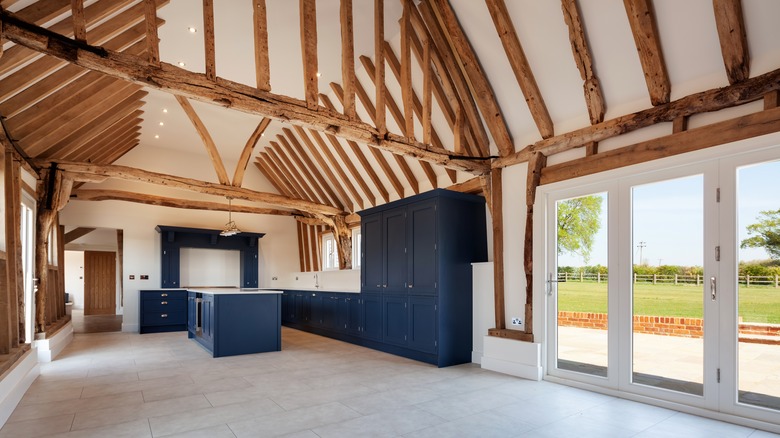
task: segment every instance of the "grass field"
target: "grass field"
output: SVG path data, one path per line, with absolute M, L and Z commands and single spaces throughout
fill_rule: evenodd
M 660 284 L 656 285 L 639 283 L 634 285 L 634 311 L 635 315 L 660 316 L 671 316 L 701 318 L 704 298 L 704 287 Z M 607 313 L 607 283 L 567 282 L 558 284 L 559 311 Z M 780 323 L 780 290 L 772 287 L 753 286 L 749 288 L 741 287 L 739 291 L 739 314 L 745 322 L 768 323 Z

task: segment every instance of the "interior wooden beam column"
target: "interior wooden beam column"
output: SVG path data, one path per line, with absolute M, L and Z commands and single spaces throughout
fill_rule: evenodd
M 384 59 L 383 49 L 385 41 L 384 30 L 384 0 L 374 0 L 374 51 L 375 59 L 380 60 Z M 385 87 L 376 87 L 376 95 L 375 99 L 377 111 L 375 115 L 375 125 L 380 136 L 387 132 L 386 121 L 386 115 L 384 102 L 385 96 Z M 373 78 L 374 83 L 385 84 L 385 72 L 384 63 L 378 63 Z
M 86 21 L 84 13 L 84 4 L 83 0 L 71 0 L 71 17 L 73 25 L 74 40 L 86 43 L 87 41 Z
M 565 21 L 569 30 L 569 38 L 575 63 L 584 82 L 584 95 L 590 118 L 591 124 L 602 123 L 605 113 L 605 103 L 601 89 L 600 82 L 593 69 L 593 63 L 591 53 L 585 33 L 584 25 L 582 22 L 577 0 L 561 0 L 562 9 Z
M 247 141 L 238 160 L 232 181 L 232 185 L 238 187 L 242 187 L 245 172 L 253 151 L 264 132 L 272 120 L 269 118 L 263 118 L 250 136 Z
M 342 81 L 344 90 L 344 94 L 342 102 L 344 110 L 343 112 L 347 117 L 355 119 L 357 115 L 355 108 L 355 93 L 354 84 L 356 79 L 355 74 L 353 19 L 352 0 L 340 0 L 341 47 L 341 53 Z
M 331 165 L 333 169 L 335 169 L 344 185 L 351 194 L 354 202 L 361 210 L 364 209 L 364 203 L 363 199 L 331 151 L 331 150 L 323 140 L 321 135 L 318 131 L 310 130 L 309 133 L 314 138 L 322 153 Z M 295 127 L 299 134 L 303 138 L 305 133 L 303 129 L 297 126 Z M 340 144 L 337 148 L 333 149 L 340 149 Z
M 216 173 L 220 183 L 226 185 L 231 185 L 230 180 L 216 145 L 206 127 L 188 100 L 184 97 L 176 95 L 176 99 L 192 123 L 202 140 Z
M 425 40 L 423 44 L 423 60 L 422 64 L 423 76 L 423 93 L 422 114 L 423 144 L 432 144 L 432 124 L 431 120 L 432 114 L 432 94 L 433 70 L 431 64 L 431 44 L 429 40 Z
M 542 137 L 547 138 L 554 136 L 554 126 L 549 113 L 519 39 L 504 0 L 486 0 L 487 7 L 491 15 L 493 22 L 517 81 L 522 91 L 530 113 Z
M 123 269 L 124 263 L 123 264 L 124 254 L 124 235 L 122 229 L 116 229 L 117 253 L 117 265 L 118 275 L 119 281 L 117 286 L 118 286 L 120 298 L 120 306 L 124 306 L 124 290 L 123 285 L 124 273 Z M 64 241 L 63 246 L 64 248 Z
M 306 133 L 302 128 L 295 126 L 294 128 L 296 131 L 298 137 L 306 146 L 310 153 L 315 159 L 327 177 L 331 184 L 326 186 L 335 190 L 341 198 L 349 211 L 355 211 L 353 200 L 348 195 L 326 161 L 324 160 L 322 155 L 317 149 L 314 144 Z M 331 165 L 335 168 L 338 173 L 343 174 L 343 172 L 338 164 L 339 163 L 331 162 Z M 345 174 L 342 179 L 346 180 L 347 178 Z M 290 135 L 295 135 L 291 133 Z
M 0 325 L 0 354 L 6 354 L 24 342 L 24 328 L 23 299 L 24 294 L 22 264 L 20 205 L 21 205 L 21 184 L 20 163 L 11 151 L 4 151 L 5 221 L 5 280 L 5 290 L 0 290 L 0 312 L 4 320 Z
M 160 61 L 159 46 L 159 37 L 157 31 L 157 18 L 156 13 L 157 9 L 156 0 L 144 0 L 145 12 L 146 36 L 147 53 L 149 61 L 151 64 L 159 66 Z
M 542 170 L 546 165 L 547 157 L 541 153 L 537 152 L 533 156 L 528 165 L 526 187 L 526 220 L 524 244 L 524 267 L 526 283 L 525 310 L 525 317 L 524 330 L 526 334 L 533 335 L 533 245 L 534 241 L 533 236 L 533 222 L 534 207 L 537 189 L 540 183 Z
M 305 99 L 307 107 L 311 110 L 316 110 L 318 106 L 318 66 L 317 43 L 317 31 L 316 4 L 315 0 L 299 0 L 301 41 L 302 46 L 304 89 Z
M 624 0 L 624 4 L 643 70 L 652 105 L 660 105 L 670 102 L 671 86 L 662 51 L 654 11 L 650 0 Z
M 306 153 L 294 133 L 289 128 L 283 128 L 283 131 L 289 142 L 289 144 L 303 161 L 308 171 L 316 180 L 326 193 L 331 205 L 333 205 L 343 210 L 346 209 L 344 205 L 320 172 L 311 159 Z
M 217 78 L 215 60 L 215 41 L 214 18 L 214 13 L 213 0 L 203 0 L 203 26 L 205 57 L 205 75 L 208 80 L 215 82 Z
M 501 156 L 507 156 L 515 151 L 515 147 L 492 89 L 474 51 L 458 21 L 454 11 L 447 0 L 431 0 L 429 3 L 445 29 L 454 49 L 457 53 L 463 69 L 474 92 L 474 97 Z
M 352 236 L 347 224 L 345 216 L 341 215 L 332 216 L 332 223 L 331 228 L 333 232 L 335 239 L 338 252 L 339 268 L 341 270 L 352 269 Z
M 369 150 L 392 185 L 400 198 L 404 198 L 404 188 L 393 171 L 390 167 L 382 152 L 374 148 L 369 148 Z M 375 121 L 375 109 L 368 99 L 367 92 L 357 80 L 355 83 L 357 92 L 362 104 L 369 115 L 371 119 Z M 330 83 L 331 87 L 338 100 L 343 103 L 343 90 L 337 83 Z M 402 160 L 404 158 L 398 157 Z
M 408 139 L 415 139 L 414 125 L 413 94 L 411 60 L 410 34 L 412 30 L 411 27 L 411 10 L 414 6 L 411 0 L 401 0 L 403 8 L 402 16 L 400 24 L 401 32 L 400 38 L 401 48 L 400 84 L 402 93 L 402 100 L 404 120 L 404 133 Z
M 253 0 L 253 19 L 254 41 L 255 59 L 256 81 L 257 88 L 264 91 L 271 91 L 270 76 L 270 66 L 268 48 L 268 32 L 267 15 L 266 0 Z
M 721 50 L 729 83 L 733 84 L 748 79 L 750 74 L 750 58 L 741 0 L 713 0 L 713 7 Z
M 493 235 L 494 290 L 494 303 L 495 329 L 502 330 L 506 328 L 505 315 L 504 272 L 503 213 L 502 174 L 501 169 L 492 169 L 490 176 L 490 185 L 491 215 Z
M 303 240 L 303 225 L 300 221 L 296 221 L 297 233 L 298 241 L 299 263 L 301 273 L 306 271 L 306 267 L 304 259 L 304 252 L 305 252 Z
M 302 238 L 303 258 L 304 267 L 303 272 L 310 272 L 312 269 L 310 254 L 310 245 L 309 238 L 310 226 L 301 224 L 301 234 Z

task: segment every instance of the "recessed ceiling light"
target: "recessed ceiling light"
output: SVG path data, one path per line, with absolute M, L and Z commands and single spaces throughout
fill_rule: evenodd
M 168 111 L 168 110 L 164 108 L 163 111 L 163 113 L 167 113 Z
M 197 31 L 197 29 L 195 27 L 191 26 L 187 28 L 190 33 L 196 33 Z
M 159 135 L 155 135 L 154 137 L 155 139 L 159 139 Z
M 159 122 L 160 127 L 161 126 L 164 126 L 164 122 L 160 121 L 162 122 Z
M 317 77 L 321 77 L 321 73 L 319 72 L 317 72 L 316 75 Z
M 181 61 L 179 61 L 178 64 L 180 67 L 184 67 L 186 64 L 185 62 Z
M 261 137 L 264 137 L 265 134 L 263 133 L 261 133 Z

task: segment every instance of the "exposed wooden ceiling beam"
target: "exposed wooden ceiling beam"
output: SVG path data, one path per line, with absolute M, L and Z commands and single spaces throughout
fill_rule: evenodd
M 432 87 L 433 77 L 432 79 L 433 70 L 431 64 L 431 45 L 430 40 L 424 40 L 423 61 L 421 64 L 423 72 L 423 99 L 421 120 L 423 132 L 423 143 L 428 144 L 432 144 Z
M 470 179 L 463 182 L 452 185 L 446 188 L 449 190 L 464 193 L 482 195 L 483 191 L 482 184 L 479 177 L 475 177 Z
M 270 155 L 268 148 L 266 148 L 266 152 L 259 153 L 255 161 L 268 170 L 279 184 L 281 189 L 280 193 L 292 198 L 296 198 L 303 199 L 297 195 L 294 189 L 287 180 L 273 160 Z
M 202 17 L 203 15 L 203 28 L 205 55 L 205 78 L 211 81 L 216 81 L 217 76 L 216 72 L 215 55 L 215 46 L 214 11 L 213 0 L 202 0 L 203 8 Z
M 95 228 L 82 227 L 78 227 L 65 233 L 63 237 L 63 244 L 67 244 L 84 236 L 97 229 Z
M 269 155 L 275 158 L 276 163 L 280 170 L 286 173 L 289 182 L 296 190 L 299 194 L 301 198 L 314 202 L 318 202 L 315 194 L 302 178 L 301 175 L 284 152 L 281 145 L 278 142 L 270 141 Z
M 343 169 L 342 166 L 335 157 L 327 145 L 318 131 L 309 130 L 310 135 L 314 138 L 319 148 L 319 149 L 339 176 L 343 184 L 352 195 L 352 199 L 354 202 L 361 210 L 364 209 L 364 203 L 363 199 L 360 195 Z M 300 137 L 305 138 L 305 131 L 300 126 L 294 126 Z M 352 211 L 355 210 L 353 206 Z
M 238 160 L 232 181 L 232 185 L 238 187 L 242 187 L 243 180 L 247 165 L 251 158 L 252 153 L 263 133 L 267 128 L 271 121 L 271 118 L 263 118 L 250 136 L 247 141 Z
M 399 198 L 404 198 L 404 189 L 402 185 L 384 157 L 381 151 L 374 148 L 369 148 L 370 151 L 385 175 L 393 186 Z M 365 102 L 368 98 L 367 94 L 360 83 L 356 81 L 357 92 L 360 97 L 361 102 L 372 119 L 375 120 L 375 109 L 369 102 Z M 337 83 L 330 83 L 331 87 L 339 101 L 343 102 L 343 90 Z M 396 156 L 403 160 L 403 157 Z M 368 103 L 369 107 L 365 107 Z
M 374 51 L 375 59 L 384 60 L 383 49 L 385 41 L 384 30 L 384 0 L 374 0 Z M 387 132 L 385 107 L 384 105 L 385 91 L 384 87 L 376 87 L 376 93 L 375 97 L 376 107 L 380 109 L 375 115 L 375 125 L 379 134 L 382 135 Z M 374 83 L 385 84 L 385 76 L 384 63 L 379 63 L 373 77 Z
M 780 131 L 780 107 L 677 133 L 571 161 L 549 166 L 542 171 L 541 185 L 592 174 L 649 161 L 707 148 Z
M 157 31 L 157 27 L 156 23 L 157 19 L 157 9 L 156 0 L 144 0 L 144 6 L 146 30 L 146 35 L 147 53 L 149 61 L 152 65 L 159 65 L 160 60 L 159 45 L 159 37 Z
M 454 159 L 447 155 L 431 151 L 421 143 L 413 143 L 397 135 L 389 134 L 379 137 L 375 128 L 365 123 L 351 120 L 334 111 L 318 108 L 314 110 L 302 105 L 298 100 L 261 91 L 245 85 L 219 78 L 216 83 L 207 80 L 203 74 L 191 72 L 163 62 L 160 67 L 153 66 L 145 60 L 97 47 L 80 45 L 71 40 L 20 20 L 8 11 L 1 11 L 0 16 L 3 22 L 4 37 L 15 42 L 86 68 L 175 94 L 233 108 L 244 112 L 266 116 L 325 132 L 333 132 L 343 138 L 404 155 L 472 173 L 483 174 L 489 167 L 486 162 L 460 159 Z
M 231 211 L 237 213 L 245 213 L 288 216 L 295 216 L 300 214 L 294 211 L 264 208 L 250 206 L 193 200 L 178 198 L 172 198 L 148 194 L 115 190 L 80 189 L 71 193 L 71 200 L 82 201 L 122 201 L 167 207 L 211 211 Z
M 308 171 L 316 180 L 319 185 L 327 194 L 328 199 L 330 199 L 329 203 L 341 209 L 345 209 L 344 205 L 324 178 L 309 156 L 305 151 L 294 133 L 289 128 L 283 128 L 283 131 L 295 153 L 302 159 Z
M 493 22 L 517 81 L 522 91 L 529 110 L 542 137 L 547 138 L 554 136 L 554 126 L 551 118 L 519 39 L 504 0 L 486 0 L 487 7 L 491 15 Z
M 220 183 L 226 185 L 230 185 L 230 180 L 216 145 L 206 127 L 188 100 L 184 97 L 176 95 L 176 99 L 195 128 L 198 134 L 201 138 L 214 168 Z
M 328 198 L 324 191 L 319 185 L 300 157 L 295 152 L 291 144 L 284 135 L 277 135 L 278 143 L 289 158 L 290 165 L 295 169 L 297 166 L 297 173 L 295 174 L 301 185 L 307 188 L 309 193 L 313 196 L 312 200 L 317 200 L 318 202 L 336 207 L 336 204 Z
M 71 174 L 78 180 L 82 175 L 87 179 L 96 176 L 143 182 L 151 184 L 160 185 L 211 195 L 264 203 L 281 208 L 290 208 L 322 216 L 342 215 L 344 212 L 332 207 L 302 200 L 291 199 L 281 195 L 256 191 L 248 189 L 222 185 L 194 179 L 163 174 L 126 166 L 112 165 L 97 165 L 86 163 L 78 163 L 55 160 L 34 160 L 41 168 L 47 167 L 53 162 L 57 163 L 57 169 Z
M 732 85 L 696 93 L 669 103 L 615 118 L 593 125 L 537 142 L 509 157 L 497 159 L 493 163 L 493 167 L 503 167 L 527 161 L 530 152 L 542 152 L 547 156 L 583 146 L 591 142 L 597 142 L 662 122 L 670 122 L 679 117 L 715 111 L 759 100 L 766 94 L 780 89 L 780 68 Z
M 72 64 L 67 64 L 62 68 L 33 84 L 29 84 L 19 90 L 11 97 L 0 103 L 0 113 L 7 117 L 11 117 L 37 103 L 66 86 L 90 71 Z M 124 32 L 105 44 L 117 50 L 123 50 L 130 55 L 140 55 L 145 49 L 145 43 L 141 34 L 132 29 Z M 61 62 L 53 58 L 47 58 L 55 62 Z M 97 72 L 91 72 L 96 75 L 102 75 Z
M 286 185 L 291 193 L 291 197 L 295 198 L 308 200 L 308 199 L 304 191 L 287 171 L 273 148 L 270 146 L 265 148 L 265 152 L 260 154 L 260 157 L 265 159 L 267 166 L 274 171 L 280 181 Z
M 656 106 L 670 102 L 671 86 L 663 55 L 654 12 L 651 0 L 624 0 L 624 4 L 646 81 L 651 103 Z
M 350 173 L 355 181 L 361 189 L 366 198 L 371 206 L 376 206 L 376 198 L 363 177 L 357 170 L 353 162 L 346 153 L 338 138 L 330 134 L 325 134 L 332 146 L 332 149 L 335 150 L 344 165 Z M 322 150 L 330 149 L 326 147 Z
M 355 109 L 355 92 L 354 87 L 355 79 L 355 72 L 353 22 L 353 15 L 352 0 L 340 0 L 341 49 L 341 58 L 342 80 L 344 91 L 344 97 L 343 101 L 344 113 L 347 117 L 355 119 L 357 115 Z
M 74 150 L 66 155 L 56 157 L 58 158 L 73 161 L 83 161 L 94 162 L 94 156 L 98 153 L 105 150 L 112 150 L 120 145 L 137 139 L 140 134 L 140 118 L 128 118 L 126 117 L 105 130 L 102 135 L 96 137 Z
M 278 180 L 269 167 L 267 167 L 263 161 L 257 159 L 254 163 L 257 168 L 276 190 L 282 195 L 289 196 L 289 195 L 279 180 Z
M 584 95 L 590 118 L 591 124 L 599 123 L 603 121 L 606 107 L 601 89 L 600 82 L 593 69 L 593 60 L 585 33 L 584 25 L 581 19 L 577 0 L 561 0 L 563 15 L 569 31 L 569 39 L 571 44 L 573 56 L 576 64 L 584 83 Z
M 268 30 L 266 0 L 253 0 L 253 19 L 256 83 L 258 89 L 265 91 L 271 91 L 268 37 Z
M 317 28 L 316 5 L 315 0 L 299 0 L 300 25 L 303 65 L 304 91 L 306 106 L 311 110 L 316 110 L 318 106 L 318 65 L 317 42 Z
M 713 0 L 713 7 L 721 50 L 729 83 L 733 84 L 748 79 L 750 75 L 750 58 L 745 25 L 743 15 L 741 0 Z
M 400 77 L 399 81 L 402 93 L 402 102 L 404 121 L 402 126 L 403 131 L 407 138 L 415 139 L 414 124 L 413 96 L 411 54 L 410 42 L 411 24 L 411 10 L 414 6 L 411 0 L 402 0 L 403 10 L 400 23 L 401 31 L 400 41 L 401 47 Z
M 311 155 L 317 162 L 322 170 L 328 178 L 331 184 L 325 186 L 335 190 L 341 198 L 349 211 L 355 211 L 354 205 L 351 199 L 344 190 L 341 184 L 331 169 L 331 167 L 325 161 L 322 155 L 316 148 L 314 144 L 302 128 L 295 126 L 294 128 L 296 131 L 298 138 L 305 144 Z M 296 135 L 291 132 L 288 136 L 292 136 Z M 338 162 L 332 165 L 334 166 L 338 166 Z M 338 171 L 343 172 L 339 166 Z M 343 178 L 347 178 L 345 174 Z
M 49 0 L 47 1 L 39 1 L 18 12 L 17 15 L 22 19 L 40 26 L 70 10 L 72 5 L 70 0 Z M 88 27 L 109 16 L 133 3 L 135 0 L 100 0 L 85 8 L 85 18 Z M 21 45 L 15 45 L 5 51 L 0 61 L 0 76 L 28 62 L 38 56 L 37 52 Z M 72 17 L 69 15 L 48 27 L 50 31 L 58 33 L 68 37 L 72 36 L 74 31 Z M 140 9 L 136 12 L 128 11 L 122 15 L 126 21 L 135 13 L 144 14 Z M 98 34 L 97 29 L 93 29 L 90 33 L 90 38 L 93 42 Z M 161 4 L 167 4 L 169 0 L 163 0 Z M 39 8 L 36 12 L 30 8 Z M 135 21 L 140 21 L 140 14 Z
M 87 42 L 86 21 L 84 13 L 84 4 L 83 0 L 71 0 L 71 18 L 73 25 L 74 40 L 86 43 Z
M 500 108 L 497 102 L 492 88 L 466 35 L 459 23 L 454 11 L 447 0 L 431 0 L 430 4 L 445 29 L 454 49 L 457 53 L 465 73 L 474 92 L 474 97 L 501 156 L 506 157 L 515 151 L 514 144 L 508 130 Z

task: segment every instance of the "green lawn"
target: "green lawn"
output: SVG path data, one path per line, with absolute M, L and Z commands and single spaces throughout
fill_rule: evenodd
M 671 316 L 701 318 L 704 296 L 704 287 L 660 284 L 656 285 L 639 283 L 634 285 L 634 313 L 638 315 Z M 607 313 L 607 283 L 567 282 L 558 284 L 559 311 Z M 747 288 L 743 286 L 740 290 L 739 314 L 745 322 L 780 323 L 780 290 L 772 287 L 759 286 Z

